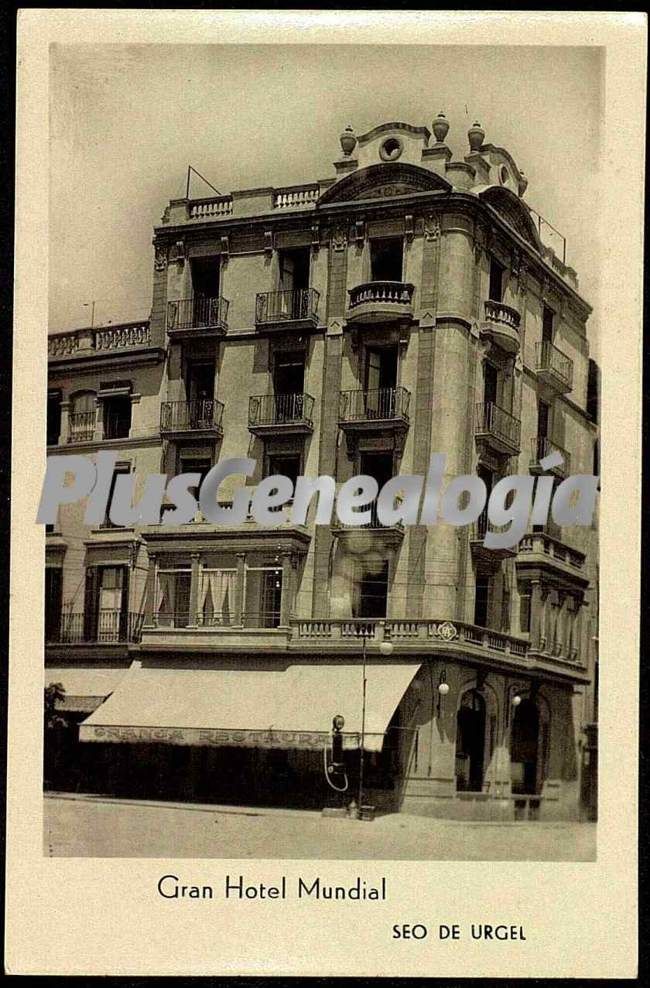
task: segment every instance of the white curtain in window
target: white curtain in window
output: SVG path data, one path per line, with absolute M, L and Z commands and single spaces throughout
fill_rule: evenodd
M 230 620 L 230 613 L 232 605 L 236 575 L 235 570 L 213 570 L 204 571 L 200 599 L 200 609 L 205 624 L 227 624 Z
M 160 572 L 158 575 L 158 592 L 156 604 L 156 611 L 159 617 L 170 623 L 173 618 L 175 598 L 175 573 L 170 573 Z

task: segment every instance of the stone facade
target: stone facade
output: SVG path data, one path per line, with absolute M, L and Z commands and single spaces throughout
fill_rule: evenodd
M 154 235 L 153 301 L 148 324 L 83 330 L 50 337 L 49 455 L 115 449 L 122 469 L 137 473 L 139 489 L 149 473 L 200 471 L 229 457 L 252 456 L 258 464 L 251 486 L 270 473 L 331 474 L 339 485 L 357 473 L 372 473 L 382 482 L 395 474 L 425 474 L 433 452 L 446 454 L 446 478 L 478 471 L 489 486 L 507 474 L 540 473 L 539 460 L 556 448 L 563 452 L 565 473 L 592 473 L 596 438 L 586 325 L 591 309 L 579 294 L 576 273 L 541 242 L 533 214 L 522 198 L 528 183 L 508 151 L 481 141 L 473 127 L 468 155 L 460 162 L 426 128 L 388 122 L 358 137 L 346 130 L 333 178 L 293 188 L 248 190 L 204 200 L 171 200 Z M 63 705 L 75 725 L 113 691 L 134 658 L 152 666 L 174 660 L 189 668 L 227 654 L 244 669 L 278 661 L 344 661 L 379 660 L 381 642 L 391 642 L 390 663 L 422 663 L 392 717 L 383 751 L 369 758 L 366 798 L 378 806 L 446 816 L 568 818 L 579 813 L 583 729 L 595 720 L 598 556 L 596 527 L 560 530 L 554 523 L 529 533 L 512 551 L 486 550 L 482 523 L 461 530 L 447 525 L 346 529 L 336 523 L 261 529 L 250 521 L 232 530 L 198 520 L 186 527 L 84 528 L 83 505 L 69 505 L 47 537 L 48 605 L 45 682 L 69 681 Z M 317 805 L 324 785 L 305 753 L 288 752 L 298 790 L 311 788 Z M 108 745 L 112 784 L 125 754 Z M 91 765 L 90 744 L 73 750 Z M 224 502 L 233 496 L 234 481 L 219 490 Z M 96 686 L 73 685 L 84 671 Z

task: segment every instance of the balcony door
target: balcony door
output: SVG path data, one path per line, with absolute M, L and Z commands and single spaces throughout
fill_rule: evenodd
M 298 319 L 307 317 L 305 294 L 305 290 L 309 289 L 311 253 L 309 248 L 298 248 L 300 249 L 282 250 L 278 251 L 278 291 L 275 316 L 282 316 L 288 319 Z
M 189 404 L 188 409 L 188 427 L 198 429 L 211 427 L 213 423 L 215 376 L 215 365 L 213 361 L 203 361 L 188 363 L 186 382 L 186 392 Z
M 220 294 L 220 255 L 211 257 L 191 259 L 190 265 L 192 286 L 192 309 L 193 323 L 194 327 L 211 326 L 215 321 L 218 303 L 211 301 L 218 298 Z
M 484 389 L 484 404 L 490 403 L 494 405 L 498 405 L 498 371 L 494 364 L 484 360 L 483 367 Z
M 291 421 L 301 418 L 303 414 L 303 401 L 305 366 L 304 356 L 302 352 L 280 354 L 276 359 L 273 372 L 274 408 L 276 422 Z
M 84 636 L 87 641 L 122 641 L 126 639 L 126 633 L 128 617 L 128 601 L 129 573 L 127 565 L 88 567 L 86 571 L 84 621 Z
M 374 282 L 379 281 L 402 282 L 403 278 L 403 243 L 402 238 L 395 237 L 382 239 L 373 239 L 370 243 L 370 262 L 371 276 L 370 280 Z
M 489 300 L 496 302 L 503 302 L 503 286 L 504 268 L 496 259 L 492 258 L 490 263 L 489 284 Z
M 393 454 L 389 452 L 367 452 L 361 454 L 359 460 L 359 473 L 373 477 L 377 482 L 379 490 L 393 477 L 394 466 L 393 459 Z M 371 512 L 372 516 L 371 527 L 379 527 L 376 504 L 376 502 L 372 505 Z
M 378 418 L 390 418 L 395 416 L 395 391 L 397 383 L 398 363 L 398 354 L 397 347 L 383 347 L 366 349 L 366 355 L 364 375 L 364 386 L 366 411 L 367 417 Z

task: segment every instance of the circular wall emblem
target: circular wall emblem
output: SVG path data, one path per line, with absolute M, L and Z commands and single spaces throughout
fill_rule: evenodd
M 385 161 L 395 161 L 401 156 L 403 149 L 402 141 L 395 137 L 389 137 L 384 141 L 380 147 L 380 157 Z

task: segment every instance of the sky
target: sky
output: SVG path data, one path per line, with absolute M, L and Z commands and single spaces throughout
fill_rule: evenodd
M 451 124 L 447 140 L 456 160 L 468 153 L 467 129 L 477 119 L 486 131 L 486 142 L 507 148 L 530 182 L 524 198 L 567 238 L 567 262 L 577 270 L 583 297 L 593 300 L 597 283 L 597 245 L 591 221 L 598 198 L 598 159 L 603 96 L 602 49 L 561 47 L 370 46 L 268 45 L 73 44 L 51 46 L 50 125 L 50 332 L 90 325 L 90 302 L 95 301 L 95 325 L 147 318 L 150 309 L 153 262 L 152 235 L 170 198 L 184 197 L 188 163 L 198 170 L 220 191 L 311 182 L 334 175 L 332 162 L 340 156 L 339 134 L 348 123 L 360 134 L 383 122 L 398 121 L 430 127 L 440 110 Z M 214 194 L 196 178 L 190 196 Z M 589 336 L 595 337 L 598 315 L 594 312 Z

